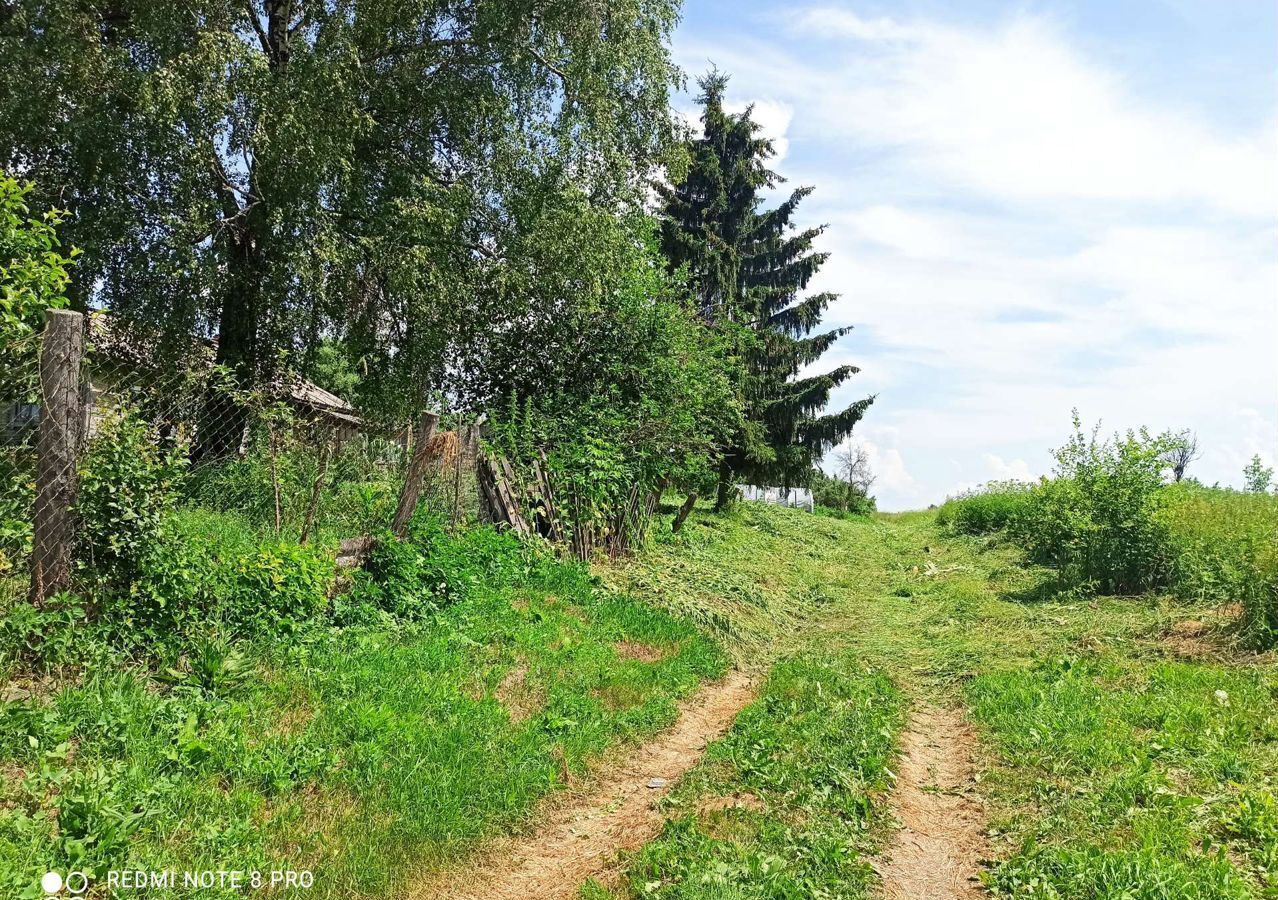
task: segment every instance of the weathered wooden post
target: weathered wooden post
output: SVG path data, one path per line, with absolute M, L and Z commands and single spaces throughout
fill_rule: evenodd
M 41 411 L 37 447 L 37 475 L 30 594 L 31 603 L 42 605 L 46 599 L 69 586 L 74 528 L 73 506 L 76 492 L 76 469 L 84 422 L 83 397 L 80 387 L 80 369 L 83 352 L 84 322 L 81 313 L 65 310 L 50 310 L 42 341 L 40 359 Z
M 699 495 L 695 491 L 688 494 L 684 503 L 677 513 L 675 518 L 672 523 L 672 533 L 676 533 L 680 531 L 684 523 L 694 508 Z
M 431 462 L 431 444 L 439 419 L 438 413 L 428 412 L 421 417 L 414 438 L 414 452 L 404 484 L 402 488 L 392 525 L 392 531 L 401 538 L 406 534 L 408 525 L 416 508 L 428 466 Z

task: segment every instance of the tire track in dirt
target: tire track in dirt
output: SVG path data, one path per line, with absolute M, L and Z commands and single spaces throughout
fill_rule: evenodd
M 984 848 L 985 811 L 976 794 L 973 759 L 977 738 L 959 713 L 938 707 L 927 706 L 916 710 L 903 735 L 897 784 L 891 808 L 901 825 L 885 855 L 876 864 L 886 900 L 963 900 L 986 896 L 977 879 Z
M 498 840 L 475 862 L 418 885 L 408 896 L 422 900 L 566 900 L 575 896 L 577 889 L 587 878 L 600 876 L 611 869 L 619 851 L 637 849 L 660 832 L 665 817 L 654 808 L 654 801 L 668 791 L 670 785 L 699 761 L 707 745 L 722 736 L 754 695 L 753 685 L 746 674 L 735 671 L 722 680 L 705 686 L 683 704 L 676 723 L 624 759 L 605 765 L 593 775 L 594 789 L 580 798 L 552 808 L 529 835 Z M 654 779 L 665 779 L 660 787 L 650 787 Z

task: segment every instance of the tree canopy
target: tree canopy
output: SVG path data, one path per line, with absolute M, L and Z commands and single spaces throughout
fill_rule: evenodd
M 725 502 L 732 478 L 747 477 L 764 484 L 791 485 L 805 483 L 815 461 L 848 436 L 874 398 L 860 400 L 840 411 L 822 415 L 834 389 L 859 370 L 847 364 L 818 375 L 802 374 L 851 329 L 843 327 L 817 333 L 824 311 L 837 295 L 825 292 L 800 297 L 828 255 L 812 249 L 822 227 L 799 229 L 794 225 L 795 210 L 812 189 L 800 186 L 775 208 L 766 208 L 761 194 L 783 182 L 766 164 L 774 154 L 771 142 L 760 135 L 750 109 L 730 115 L 722 105 L 727 78 L 715 71 L 701 80 L 702 135 L 688 142 L 690 162 L 686 176 L 674 183 L 657 185 L 663 202 L 662 247 L 672 267 L 685 268 L 694 282 L 702 316 L 710 325 L 735 333 L 746 363 L 738 384 L 745 420 L 723 462 L 719 502 Z
M 515 299 L 543 274 L 524 265 L 518 250 L 564 191 L 594 210 L 632 207 L 672 145 L 668 93 L 677 77 L 666 47 L 678 10 L 674 0 L 538 3 L 490 0 L 203 0 L 173 6 L 140 0 L 15 0 L 0 7 L 0 166 L 36 181 L 39 203 L 68 209 L 63 239 L 84 251 L 72 288 L 74 302 L 104 306 L 184 340 L 193 332 L 219 336 L 218 359 L 247 381 L 287 352 L 306 366 L 310 350 L 333 334 L 383 377 L 364 381 L 369 388 L 393 384 L 395 402 L 424 403 L 429 395 L 470 389 L 455 362 L 480 321 L 507 331 L 525 324 L 513 315 L 492 322 L 493 298 Z M 595 258 L 590 234 L 578 234 L 577 256 Z

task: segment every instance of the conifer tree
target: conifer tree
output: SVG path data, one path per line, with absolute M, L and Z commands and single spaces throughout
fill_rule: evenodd
M 822 415 L 833 389 L 859 370 L 847 364 L 820 375 L 799 377 L 799 372 L 819 359 L 850 327 L 817 332 L 824 311 L 837 295 L 829 292 L 800 296 L 829 254 L 814 251 L 813 244 L 824 226 L 798 230 L 793 222 L 795 210 L 812 189 L 801 186 L 776 208 L 765 209 L 760 194 L 784 181 L 766 165 L 775 152 L 770 140 L 761 137 L 751 109 L 731 115 L 722 106 L 727 77 L 715 71 L 700 80 L 703 134 L 689 143 L 690 166 L 679 184 L 657 186 L 663 202 L 662 248 L 672 268 L 687 266 L 706 324 L 733 333 L 744 364 L 738 387 L 746 423 L 722 458 L 717 507 L 729 501 L 733 481 L 745 477 L 757 483 L 789 487 L 804 484 L 815 462 L 849 435 L 874 398 L 857 401 L 841 411 Z

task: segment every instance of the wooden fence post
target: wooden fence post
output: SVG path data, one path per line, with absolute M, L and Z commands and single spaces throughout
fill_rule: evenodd
M 401 538 L 405 536 L 409 522 L 416 508 L 427 469 L 431 461 L 431 444 L 440 416 L 432 411 L 423 415 L 418 425 L 414 439 L 414 452 L 404 484 L 401 491 L 397 508 L 392 525 L 392 531 Z
M 698 496 L 697 492 L 693 491 L 688 494 L 684 503 L 677 513 L 675 518 L 672 523 L 672 533 L 678 533 L 695 506 Z
M 42 340 L 40 360 L 41 410 L 37 447 L 37 485 L 34 511 L 30 601 L 39 607 L 47 598 L 69 587 L 74 529 L 73 507 L 76 491 L 77 463 L 84 423 L 83 395 L 80 389 L 80 369 L 83 352 L 84 322 L 82 314 L 67 310 L 50 310 Z

